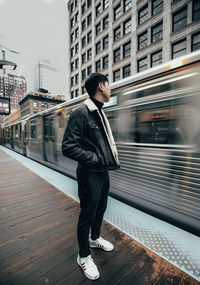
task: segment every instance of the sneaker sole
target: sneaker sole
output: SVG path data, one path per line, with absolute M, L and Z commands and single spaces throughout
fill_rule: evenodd
M 109 252 L 114 250 L 114 246 L 112 249 L 108 249 L 104 248 L 94 245 L 90 245 L 91 248 L 98 248 L 103 250 Z
M 100 274 L 94 277 L 89 276 L 82 268 L 78 260 L 78 257 L 77 259 L 77 264 L 79 265 L 83 272 L 86 277 L 91 280 L 95 280 L 99 278 Z

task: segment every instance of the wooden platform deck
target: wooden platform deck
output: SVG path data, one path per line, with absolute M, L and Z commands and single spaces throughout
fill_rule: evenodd
M 77 264 L 76 260 L 78 249 L 76 237 L 76 227 L 79 210 L 79 204 L 26 168 L 1 150 L 0 151 L 0 262 L 0 285 L 8 284 L 15 285 L 37 285 L 41 284 L 64 285 L 92 284 L 94 282 L 97 284 L 112 285 L 117 284 L 124 285 L 167 284 L 199 284 L 197 281 L 172 265 L 109 224 L 104 222 L 102 229 L 102 236 L 114 243 L 115 247 L 115 252 L 104 252 L 98 249 L 92 249 L 92 255 L 100 272 L 100 278 L 95 281 L 91 281 L 86 278 Z

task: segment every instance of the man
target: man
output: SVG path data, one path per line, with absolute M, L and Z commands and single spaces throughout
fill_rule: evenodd
M 84 273 L 89 279 L 94 280 L 100 276 L 97 268 L 91 257 L 90 247 L 100 248 L 106 251 L 112 251 L 115 247 L 109 242 L 100 237 L 100 232 L 104 213 L 106 209 L 109 189 L 109 170 L 115 170 L 119 168 L 119 164 L 117 151 L 109 123 L 102 109 L 104 102 L 109 102 L 111 94 L 107 78 L 102 74 L 98 73 L 94 73 L 86 80 L 85 87 L 90 97 L 84 101 L 84 104 L 74 110 L 71 115 L 66 129 L 64 135 L 62 145 L 62 151 L 63 155 L 78 161 L 77 173 L 78 189 L 81 210 L 79 217 L 77 232 L 79 247 L 79 253 L 77 258 L 77 262 L 82 269 Z M 91 235 L 88 234 L 91 228 Z

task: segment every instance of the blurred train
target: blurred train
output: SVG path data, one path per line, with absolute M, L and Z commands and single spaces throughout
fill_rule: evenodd
M 110 194 L 125 202 L 167 221 L 171 222 L 196 234 L 200 234 L 200 52 L 198 51 L 185 56 L 114 83 L 110 85 L 112 92 L 111 100 L 104 105 L 104 110 L 110 122 L 117 145 L 121 167 L 119 170 L 110 173 L 111 183 Z M 75 178 L 76 162 L 62 156 L 61 145 L 64 131 L 71 111 L 86 99 L 88 95 L 83 95 L 41 112 L 7 127 L 2 130 L 2 141 L 3 145 L 61 172 Z

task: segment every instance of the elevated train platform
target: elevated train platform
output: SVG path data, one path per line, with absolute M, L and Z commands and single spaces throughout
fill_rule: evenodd
M 79 211 L 77 192 L 77 185 L 75 181 L 40 164 L 10 150 L 0 146 L 0 274 L 0 284 L 21 285 L 41 284 L 64 285 L 93 284 L 126 285 L 165 284 L 199 284 L 200 278 L 200 241 L 198 237 L 160 220 L 141 212 L 110 197 L 102 230 L 102 236 L 112 242 L 116 249 L 112 252 L 104 252 L 98 249 L 92 249 L 92 255 L 100 272 L 100 278 L 95 281 L 88 280 L 84 275 L 76 262 L 78 247 L 76 237 L 76 228 Z

